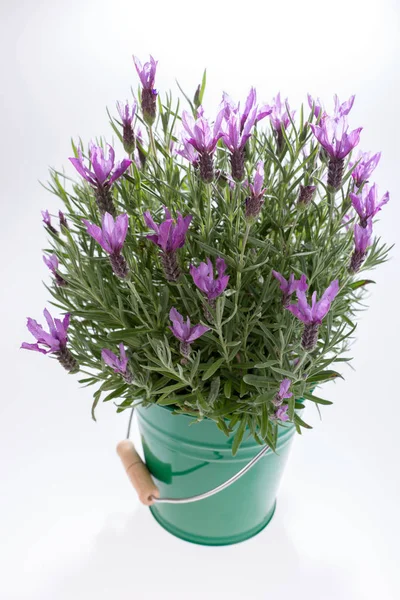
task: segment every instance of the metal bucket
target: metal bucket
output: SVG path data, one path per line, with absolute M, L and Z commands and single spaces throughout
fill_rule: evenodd
M 152 405 L 148 407 L 138 406 L 137 412 L 146 463 L 160 490 L 161 496 L 180 498 L 199 494 L 217 486 L 234 475 L 259 452 L 260 447 L 251 436 L 245 438 L 236 455 L 232 457 L 233 436 L 227 438 L 209 418 L 195 424 L 193 418 L 185 415 L 173 415 L 171 408 Z M 207 545 L 224 545 L 236 543 L 254 536 L 266 526 L 274 514 L 277 491 L 288 456 L 295 429 L 293 425 L 280 428 L 276 453 L 269 452 L 250 470 L 230 487 L 211 497 L 192 503 L 179 505 L 167 504 L 155 504 L 150 509 L 154 517 L 164 528 L 177 537 L 195 543 Z

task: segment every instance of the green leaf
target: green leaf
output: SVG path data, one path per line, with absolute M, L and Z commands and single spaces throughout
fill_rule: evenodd
M 294 420 L 295 424 L 296 424 L 307 429 L 312 429 L 312 427 L 306 423 L 300 418 L 298 414 L 294 414 Z
M 95 412 L 95 410 L 100 399 L 101 393 L 100 389 L 99 391 L 98 389 L 94 394 L 94 401 L 92 405 L 91 413 L 92 417 L 93 420 L 96 421 Z
M 229 379 L 225 381 L 224 388 L 224 396 L 229 399 L 231 397 L 232 383 L 231 379 Z
M 220 379 L 221 378 L 217 377 L 213 379 L 212 378 L 210 385 L 210 389 L 207 401 L 210 406 L 214 406 L 213 405 L 219 394 L 220 384 Z
M 343 376 L 335 371 L 331 370 L 326 370 L 318 373 L 307 378 L 307 382 L 312 383 L 316 383 L 323 382 L 331 380 L 338 378 L 338 377 L 343 379 Z
M 243 439 L 246 428 L 246 416 L 244 415 L 243 414 L 242 419 L 236 432 L 234 438 L 232 446 L 232 455 L 236 455 L 238 449 Z
M 257 387 L 266 387 L 270 386 L 271 382 L 275 382 L 274 378 L 263 376 L 258 376 L 250 374 L 248 374 L 243 377 L 243 381 L 248 384 Z
M 369 284 L 375 284 L 376 282 L 372 280 L 369 280 L 366 279 L 362 280 L 356 281 L 350 284 L 349 287 L 354 290 Z
M 303 394 L 304 398 L 312 401 L 318 404 L 325 405 L 329 405 L 333 404 L 331 401 L 325 400 L 313 395 L 313 394 L 305 392 Z
M 218 370 L 220 366 L 224 363 L 225 359 L 222 357 L 211 364 L 204 373 L 202 377 L 202 381 L 206 381 L 208 379 Z

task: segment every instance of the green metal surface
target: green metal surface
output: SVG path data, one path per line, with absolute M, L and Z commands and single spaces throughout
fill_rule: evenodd
M 146 463 L 160 490 L 161 496 L 178 498 L 191 496 L 205 492 L 219 485 L 242 469 L 259 451 L 260 447 L 251 436 L 244 440 L 236 455 L 232 456 L 231 449 L 233 437 L 228 438 L 221 432 L 213 421 L 206 419 L 198 423 L 193 423 L 194 419 L 185 415 L 173 415 L 170 408 L 153 405 L 147 408 L 136 407 Z M 276 454 L 269 452 L 246 474 L 226 489 L 213 496 L 197 502 L 181 505 L 155 504 L 150 509 L 154 517 L 166 530 L 180 538 L 195 543 L 207 545 L 224 545 L 236 543 L 252 537 L 264 528 L 272 518 L 275 508 L 276 496 L 295 430 L 294 426 L 281 428 Z

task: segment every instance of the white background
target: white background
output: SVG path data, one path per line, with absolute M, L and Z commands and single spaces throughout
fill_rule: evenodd
M 0 405 L 0 572 L 0 600 L 91 600 L 136 598 L 186 600 L 225 597 L 323 600 L 398 599 L 399 475 L 399 396 L 398 389 L 399 279 L 398 247 L 393 250 L 391 261 L 375 272 L 369 311 L 362 315 L 354 349 L 356 371 L 345 370 L 346 380 L 326 387 L 325 395 L 336 403 L 325 409 L 323 423 L 310 411 L 315 430 L 297 439 L 281 489 L 275 519 L 262 534 L 243 544 L 218 549 L 190 545 L 166 534 L 136 500 L 116 456 L 115 444 L 124 435 L 127 415 L 116 415 L 112 405 L 99 406 L 97 425 L 90 420 L 91 394 L 46 357 L 18 350 L 21 341 L 30 339 L 24 326 L 27 314 L 39 320 L 48 296 L 40 280 L 50 281 L 39 250 L 46 244 L 39 211 L 47 207 L 56 214 L 58 203 L 37 182 L 46 180 L 48 165 L 68 168 L 69 137 L 88 139 L 109 132 L 105 105 L 114 111 L 115 101 L 125 99 L 137 80 L 131 57 L 132 52 L 145 60 L 150 51 L 159 61 L 157 87 L 162 93 L 174 85 L 175 76 L 192 95 L 205 67 L 209 68 L 206 100 L 212 113 L 224 89 L 238 101 L 255 84 L 261 101 L 269 102 L 279 89 L 296 107 L 309 92 L 322 98 L 330 109 L 334 91 L 344 100 L 353 92 L 357 97 L 350 124 L 363 127 L 361 148 L 384 152 L 375 180 L 392 194 L 376 228 L 389 244 L 399 240 L 399 9 L 397 0 L 357 0 L 220 3 L 204 1 L 184 2 L 1 0 L 0 60 L 1 64 L 1 152 L 2 390 Z

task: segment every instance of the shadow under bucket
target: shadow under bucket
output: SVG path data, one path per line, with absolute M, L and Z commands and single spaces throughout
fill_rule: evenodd
M 251 436 L 244 440 L 236 455 L 232 456 L 233 435 L 228 438 L 218 428 L 214 422 L 208 419 L 193 424 L 194 418 L 186 415 L 172 415 L 172 408 L 153 405 L 145 408 L 140 405 L 136 408 L 146 463 L 159 488 L 161 496 L 178 498 L 196 495 L 218 486 L 241 470 L 262 449 Z M 229 487 L 211 497 L 187 504 L 154 504 L 150 509 L 157 521 L 168 531 L 179 538 L 195 543 L 207 545 L 224 545 L 236 543 L 250 538 L 262 530 L 272 518 L 275 508 L 277 492 L 296 428 L 292 425 L 280 428 L 276 453 L 268 452 L 246 473 Z

